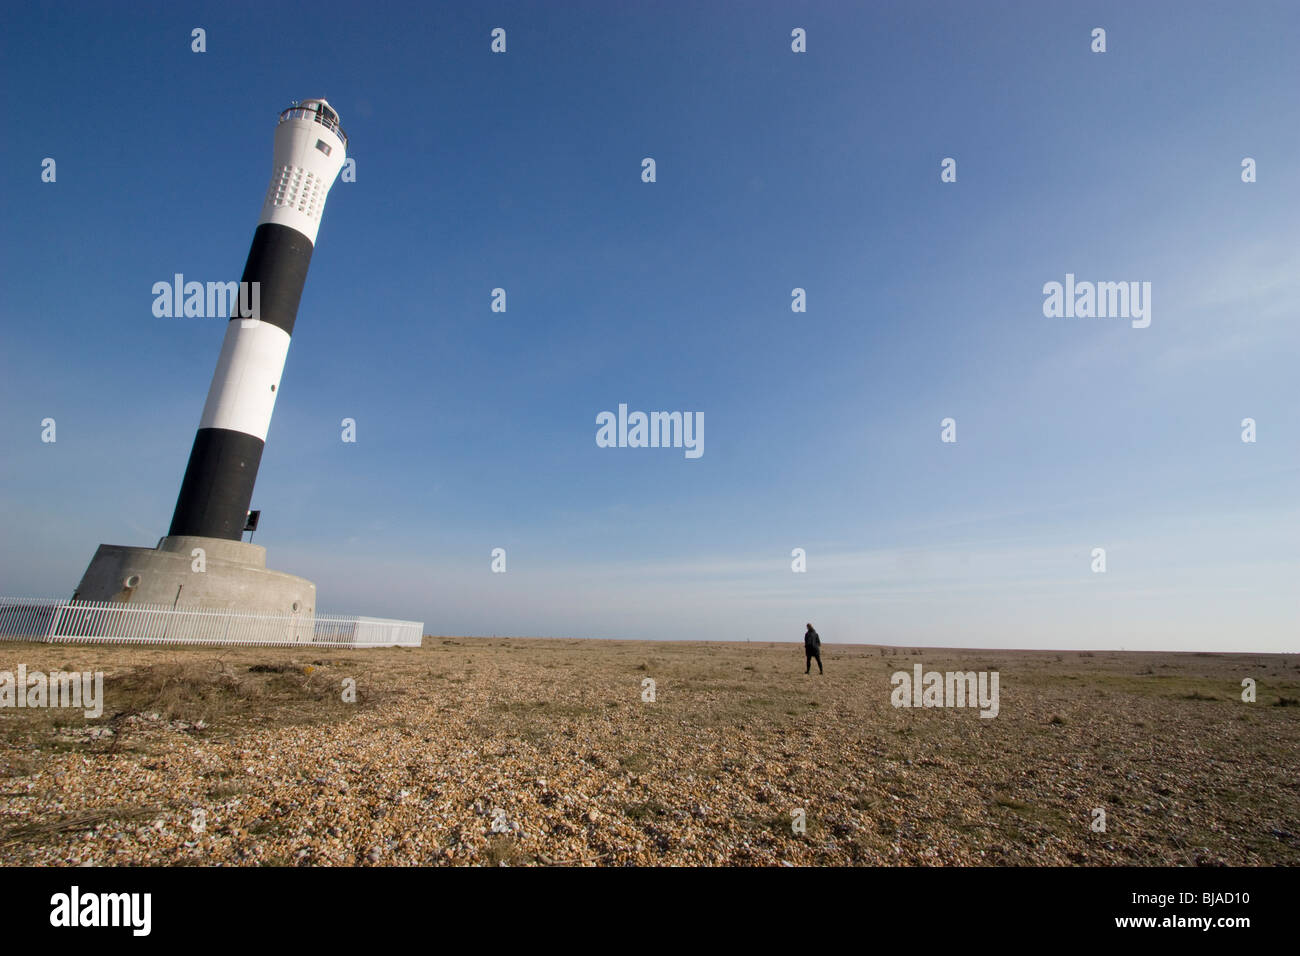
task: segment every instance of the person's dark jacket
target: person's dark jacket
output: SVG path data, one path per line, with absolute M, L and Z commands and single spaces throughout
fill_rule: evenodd
M 817 651 L 820 647 L 820 639 L 818 633 L 813 629 L 808 629 L 805 634 L 804 640 L 806 650 L 811 651 Z

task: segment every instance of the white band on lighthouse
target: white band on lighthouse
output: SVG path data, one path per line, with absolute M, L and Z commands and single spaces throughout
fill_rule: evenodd
M 232 320 L 228 323 L 225 338 L 199 427 L 228 429 L 257 437 L 265 442 L 290 342 L 290 335 L 276 325 L 266 322 Z
M 295 229 L 315 243 L 327 194 L 346 159 L 346 143 L 325 121 L 329 116 L 311 107 L 316 101 L 309 101 L 302 107 L 288 110 L 277 128 L 273 156 L 272 174 L 259 223 L 275 223 Z

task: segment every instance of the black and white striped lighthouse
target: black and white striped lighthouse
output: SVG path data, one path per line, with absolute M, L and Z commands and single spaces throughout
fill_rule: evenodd
M 312 627 L 292 623 L 315 614 L 316 588 L 310 580 L 266 568 L 266 548 L 241 540 L 300 301 L 327 195 L 345 161 L 347 140 L 336 113 L 324 99 L 308 99 L 281 112 L 275 135 L 272 176 L 242 276 L 238 308 L 229 323 L 167 536 L 154 548 L 100 544 L 82 578 L 73 598 L 165 607 L 232 609 L 286 616 L 285 632 L 289 641 L 312 640 Z M 243 314 L 244 305 L 254 305 L 255 315 Z
M 241 540 L 301 297 L 328 192 L 345 161 L 347 140 L 337 114 L 324 99 L 308 99 L 283 111 L 276 129 L 271 180 L 241 279 L 241 290 L 257 288 L 257 294 L 243 298 L 258 302 L 259 314 L 250 318 L 237 314 L 230 319 L 170 526 L 169 536 L 189 536 Z

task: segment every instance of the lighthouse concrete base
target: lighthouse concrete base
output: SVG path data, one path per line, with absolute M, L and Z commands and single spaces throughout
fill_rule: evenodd
M 161 539 L 156 549 L 100 544 L 73 596 L 73 600 L 158 605 L 187 609 L 229 610 L 265 614 L 315 616 L 316 586 L 306 579 L 266 568 L 266 548 L 241 541 L 194 536 L 169 536 Z

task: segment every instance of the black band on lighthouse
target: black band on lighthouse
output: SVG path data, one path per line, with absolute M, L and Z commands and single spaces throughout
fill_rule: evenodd
M 313 251 L 312 241 L 296 229 L 275 223 L 263 223 L 257 227 L 244 269 L 241 281 L 248 283 L 259 282 L 260 319 L 292 333 Z
M 216 428 L 204 428 L 197 431 L 168 535 L 188 535 L 241 540 L 264 445 L 262 439 L 236 431 Z

